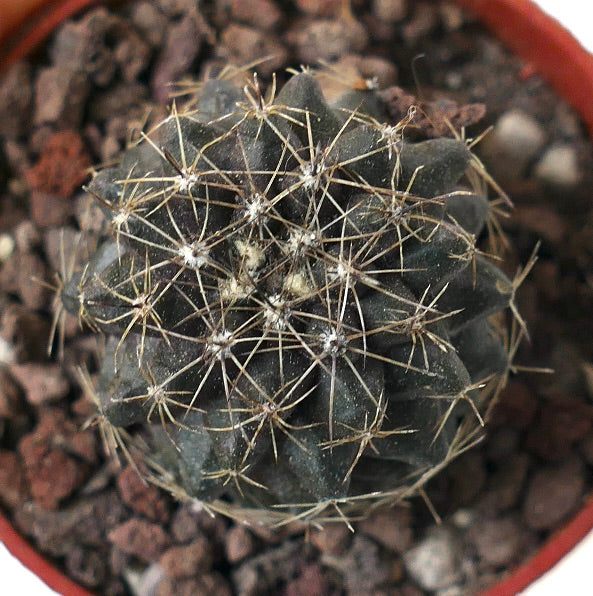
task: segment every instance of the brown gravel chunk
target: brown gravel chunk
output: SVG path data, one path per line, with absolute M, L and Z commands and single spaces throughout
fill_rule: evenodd
M 495 567 L 509 566 L 516 561 L 527 541 L 526 529 L 515 516 L 506 516 L 501 518 L 497 518 L 477 520 L 469 529 L 467 535 L 484 562 Z
M 367 519 L 358 524 L 358 529 L 378 542 L 385 547 L 395 552 L 400 553 L 411 546 L 413 539 L 413 531 L 411 525 L 411 513 L 409 508 L 399 507 L 390 509 L 377 511 Z
M 315 529 L 311 530 L 310 537 L 312 544 L 318 548 L 323 554 L 339 556 L 343 554 L 349 547 L 351 541 L 352 535 L 346 525 L 342 523 L 331 523 L 320 529 Z
M 558 396 L 547 401 L 541 409 L 540 414 L 528 434 L 526 442 L 529 451 L 549 461 L 559 461 L 567 456 L 575 443 L 589 434 L 593 425 L 593 406 L 577 399 L 566 396 Z
M 149 563 L 157 560 L 167 548 L 170 544 L 170 538 L 161 526 L 136 517 L 134 517 L 110 531 L 107 539 L 125 553 L 133 555 L 145 563 Z
M 88 78 L 84 73 L 62 66 L 50 66 L 40 71 L 35 84 L 35 106 L 34 123 L 38 125 L 48 122 L 55 123 L 61 127 L 76 128 L 81 122 L 85 103 L 90 90 L 90 84 Z
M 31 71 L 30 65 L 25 62 L 19 62 L 12 66 L 0 79 L 0 130 L 5 138 L 19 138 L 30 124 L 30 115 L 32 102 Z
M 165 578 L 158 587 L 157 596 L 231 596 L 232 592 L 228 583 L 224 577 L 218 573 L 210 573 L 191 578 Z
M 163 523 L 168 521 L 169 517 L 169 510 L 167 501 L 157 487 L 146 482 L 132 466 L 126 466 L 119 474 L 117 480 L 117 487 L 124 503 L 137 513 L 151 520 Z
M 324 596 L 329 593 L 329 585 L 320 565 L 316 563 L 312 563 L 304 566 L 300 571 L 298 577 L 288 583 L 284 592 L 285 596 Z
M 201 536 L 199 539 L 187 545 L 170 547 L 161 557 L 159 562 L 168 576 L 173 577 L 189 577 L 198 575 L 210 569 L 212 565 L 212 556 L 210 546 L 208 540 Z
M 243 65 L 255 60 L 267 58 L 258 65 L 257 70 L 264 76 L 269 76 L 281 66 L 287 59 L 287 50 L 275 35 L 263 32 L 248 26 L 236 24 L 232 24 L 223 31 L 221 38 L 229 61 L 237 65 Z
M 585 476 L 585 467 L 580 459 L 575 456 L 556 466 L 551 466 L 537 470 L 528 484 L 526 496 L 523 505 L 523 519 L 528 526 L 535 530 L 545 530 L 554 528 L 565 518 L 574 511 L 580 502 L 584 488 Z
M 62 371 L 62 367 L 58 364 L 53 363 L 47 364 L 26 363 L 22 364 L 14 365 L 10 368 L 11 373 L 24 390 L 27 401 L 32 405 L 37 406 L 57 401 L 66 396 L 70 388 L 68 380 L 64 375 Z
M 231 13 L 234 19 L 241 22 L 263 31 L 270 31 L 276 28 L 282 18 L 282 13 L 276 4 L 270 0 L 250 0 L 248 3 L 243 0 L 231 0 Z
M 19 304 L 12 304 L 5 308 L 0 319 L 0 336 L 13 350 L 15 362 L 32 361 L 43 361 L 47 359 L 47 344 L 39 338 L 47 338 L 49 334 L 49 322 L 36 313 Z
M 15 453 L 10 451 L 0 450 L 0 503 L 7 508 L 12 508 L 25 501 L 28 496 L 28 492 L 23 469 L 18 457 Z
M 347 54 L 356 53 L 363 50 L 368 42 L 368 34 L 365 27 L 359 22 L 353 19 L 319 19 L 310 21 L 306 21 L 298 25 L 287 34 L 287 40 L 290 44 L 294 45 L 298 60 L 306 64 L 319 62 L 321 60 L 332 62 Z
M 227 558 L 230 563 L 236 563 L 244 559 L 253 553 L 255 546 L 255 541 L 252 533 L 245 527 L 240 525 L 230 527 L 225 537 L 225 549 Z
M 184 75 L 198 55 L 204 38 L 203 29 L 200 15 L 194 10 L 184 16 L 180 22 L 173 25 L 168 29 L 163 47 L 158 57 L 153 72 L 150 85 L 154 95 L 160 103 L 167 103 L 172 90 L 170 83 L 177 80 Z

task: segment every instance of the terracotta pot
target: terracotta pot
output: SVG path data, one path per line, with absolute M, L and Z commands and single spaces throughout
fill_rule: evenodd
M 536 71 L 549 81 L 561 96 L 577 110 L 587 125 L 593 137 L 593 56 L 582 48 L 571 34 L 529 0 L 455 0 L 458 4 L 475 14 L 506 46 L 525 61 L 528 67 Z M 12 62 L 35 49 L 60 22 L 82 9 L 101 0 L 0 0 L 0 71 Z M 590 495 L 579 513 L 567 524 L 553 534 L 536 554 L 512 573 L 508 578 L 484 592 L 481 596 L 506 596 L 518 593 L 550 569 L 593 529 L 593 495 Z M 49 586 L 62 594 L 83 596 L 91 594 L 76 584 L 43 558 L 34 548 L 17 533 L 0 512 L 0 539 L 15 556 Z

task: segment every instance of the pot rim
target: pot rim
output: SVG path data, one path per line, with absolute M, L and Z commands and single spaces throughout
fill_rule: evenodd
M 454 0 L 458 5 L 472 13 L 510 50 L 525 61 L 528 68 L 535 70 L 555 88 L 559 95 L 574 107 L 587 125 L 593 140 L 593 56 L 557 21 L 530 0 Z M 509 576 L 481 593 L 482 596 L 504 596 L 520 592 L 551 569 L 593 529 L 593 494 L 589 494 L 577 514 L 562 527 L 552 534 L 532 557 L 511 572 Z M 39 46 L 62 21 L 80 11 L 102 0 L 43 0 L 39 8 L 28 15 L 26 24 L 0 41 L 0 72 L 10 64 Z M 15 557 L 52 589 L 71 596 L 91 596 L 91 593 L 70 579 L 44 557 L 16 531 L 4 514 L 0 510 L 0 540 Z

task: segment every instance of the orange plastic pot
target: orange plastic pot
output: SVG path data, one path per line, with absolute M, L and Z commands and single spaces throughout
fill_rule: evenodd
M 585 50 L 566 29 L 529 0 L 455 0 L 458 4 L 472 13 L 512 51 L 526 62 L 527 67 L 537 72 L 550 82 L 562 97 L 577 110 L 588 127 L 593 140 L 593 56 Z M 35 49 L 61 21 L 99 0 L 0 0 L 0 71 L 12 62 Z M 535 555 L 511 573 L 505 580 L 483 592 L 481 596 L 511 596 L 524 589 L 550 569 L 581 541 L 593 528 L 593 494 L 584 503 L 579 513 L 562 528 L 555 532 Z M 76 584 L 43 558 L 30 544 L 19 535 L 4 516 L 0 512 L 0 539 L 15 556 L 49 586 L 60 593 L 69 596 L 88 596 L 90 593 Z

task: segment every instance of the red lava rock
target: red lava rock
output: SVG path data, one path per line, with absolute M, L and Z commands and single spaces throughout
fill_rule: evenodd
M 347 54 L 359 52 L 368 44 L 368 34 L 364 25 L 354 19 L 317 19 L 315 20 L 302 22 L 289 31 L 286 38 L 289 44 L 294 45 L 298 60 L 306 64 L 319 62 L 321 60 L 332 62 Z
M 109 541 L 125 553 L 132 555 L 144 562 L 148 563 L 156 561 L 169 546 L 171 541 L 169 537 L 161 526 L 147 521 L 140 518 L 135 517 L 112 529 L 108 535 Z
M 490 422 L 494 427 L 503 426 L 510 426 L 517 429 L 522 429 L 528 426 L 532 422 L 537 410 L 537 400 L 530 389 L 523 383 L 511 379 L 501 393 L 493 409 L 492 416 Z
M 239 65 L 243 65 L 255 60 L 267 58 L 258 65 L 257 70 L 264 76 L 268 76 L 279 68 L 287 60 L 287 50 L 275 35 L 261 31 L 251 27 L 232 23 L 223 32 L 221 38 L 230 62 Z
M 467 537 L 475 547 L 479 555 L 485 563 L 497 567 L 509 566 L 516 561 L 525 545 L 527 528 L 523 527 L 517 518 L 512 515 L 499 518 L 476 520 L 467 531 Z
M 557 527 L 560 522 L 575 510 L 581 499 L 585 482 L 585 467 L 580 459 L 575 456 L 559 465 L 547 467 L 536 471 L 528 484 L 526 496 L 523 505 L 523 519 L 528 526 L 535 530 L 547 530 Z
M 160 558 L 160 563 L 166 574 L 172 577 L 188 577 L 200 575 L 211 568 L 212 564 L 212 557 L 209 541 L 204 537 L 200 537 L 199 539 L 187 545 L 170 547 Z
M 33 190 L 56 195 L 63 198 L 69 198 L 75 190 L 87 179 L 88 175 L 86 171 L 91 165 L 91 159 L 80 136 L 72 130 L 62 130 L 51 135 L 36 165 L 26 172 L 27 181 Z
M 329 586 L 320 566 L 316 563 L 312 563 L 304 566 L 300 571 L 298 577 L 288 583 L 284 592 L 284 596 L 325 596 L 329 591 Z
M 169 517 L 169 508 L 166 500 L 157 487 L 148 483 L 140 477 L 138 473 L 133 467 L 128 465 L 119 474 L 117 480 L 117 486 L 123 501 L 135 512 L 146 517 L 152 521 L 157 521 L 163 523 L 168 521 Z
M 236 563 L 244 559 L 252 554 L 255 547 L 255 543 L 253 535 L 247 528 L 241 525 L 237 525 L 230 527 L 225 537 L 225 544 L 226 556 L 230 563 Z
M 231 0 L 231 11 L 232 17 L 238 21 L 252 26 L 257 29 L 265 31 L 270 31 L 276 28 L 282 18 L 282 13 L 275 3 L 270 0 L 250 0 L 248 3 L 243 0 Z
M 579 400 L 565 396 L 559 396 L 548 400 L 542 407 L 539 416 L 527 435 L 526 444 L 529 451 L 549 461 L 559 461 L 568 455 L 575 443 L 589 434 L 593 425 L 593 407 Z
M 39 406 L 48 403 L 57 401 L 66 396 L 70 388 L 68 380 L 63 374 L 61 366 L 53 363 L 49 364 L 25 363 L 11 366 L 10 370 L 12 374 L 24 390 L 27 401 L 34 406 Z
M 413 531 L 411 525 L 412 522 L 410 509 L 402 506 L 386 510 L 379 510 L 372 514 L 368 519 L 364 520 L 358 524 L 358 529 L 378 542 L 385 547 L 399 554 L 411 546 L 413 539 Z
M 45 509 L 56 509 L 61 500 L 69 496 L 82 485 L 88 476 L 90 465 L 96 458 L 96 446 L 94 434 L 90 431 L 79 431 L 74 423 L 66 419 L 65 411 L 54 409 L 44 409 L 41 414 L 40 420 L 34 430 L 23 438 L 19 443 L 18 450 L 23 461 L 26 476 L 33 500 Z
M 165 578 L 158 587 L 157 596 L 231 596 L 232 592 L 228 583 L 221 574 L 214 572 L 213 573 L 203 574 L 198 577 L 192 578 Z
M 14 508 L 20 503 L 24 502 L 28 496 L 28 491 L 22 466 L 16 454 L 10 451 L 0 450 L 0 503 L 7 508 Z
M 351 542 L 352 534 L 344 523 L 329 523 L 321 529 L 315 529 L 311 530 L 310 537 L 311 542 L 315 546 L 324 554 L 339 556 L 343 554 L 348 548 Z

